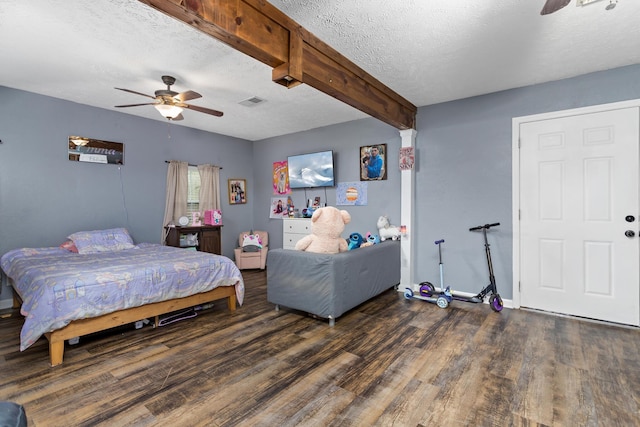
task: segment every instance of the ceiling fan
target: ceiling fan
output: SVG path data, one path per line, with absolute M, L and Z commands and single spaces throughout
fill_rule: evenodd
M 553 13 L 563 8 L 569 4 L 572 0 L 546 0 L 546 1 L 540 13 L 541 15 L 545 15 Z
M 171 90 L 171 85 L 175 84 L 175 77 L 164 75 L 161 80 L 167 85 L 167 89 L 155 90 L 155 96 L 148 95 L 128 89 L 120 88 L 114 88 L 116 89 L 132 93 L 154 99 L 155 102 L 123 105 L 117 105 L 116 108 L 132 107 L 136 106 L 153 105 L 166 119 L 174 121 L 179 120 L 183 120 L 182 111 L 188 109 L 219 117 L 223 116 L 223 112 L 207 108 L 189 104 L 184 102 L 202 97 L 199 93 L 190 90 L 179 93 Z
M 569 4 L 573 0 L 546 0 L 546 1 L 540 13 L 541 15 L 545 15 L 553 13 L 563 8 Z M 601 1 L 602 0 L 577 0 L 576 3 L 577 6 L 584 6 Z M 610 0 L 608 5 L 605 8 L 605 10 L 611 10 L 615 8 L 618 0 Z

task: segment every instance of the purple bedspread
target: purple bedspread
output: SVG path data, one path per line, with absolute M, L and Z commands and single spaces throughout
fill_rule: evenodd
M 211 290 L 219 286 L 235 286 L 238 304 L 243 304 L 244 285 L 240 269 L 227 257 L 197 251 L 146 243 L 141 243 L 132 249 L 83 255 L 58 248 L 27 248 L 8 251 L 0 260 L 0 265 L 8 277 L 12 279 L 15 289 L 23 301 L 21 312 L 25 319 L 21 334 L 20 350 L 25 350 L 44 334 L 64 327 L 73 320 L 95 317 L 123 309 L 145 305 L 149 303 L 184 297 Z

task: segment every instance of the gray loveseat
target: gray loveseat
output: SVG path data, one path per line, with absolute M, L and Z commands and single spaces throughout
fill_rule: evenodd
M 400 242 L 388 240 L 375 245 L 337 254 L 322 254 L 286 249 L 273 249 L 269 251 L 267 261 L 267 300 L 276 305 L 276 310 L 281 306 L 306 312 L 329 320 L 330 326 L 335 325 L 335 319 L 356 306 L 399 284 L 401 259 Z

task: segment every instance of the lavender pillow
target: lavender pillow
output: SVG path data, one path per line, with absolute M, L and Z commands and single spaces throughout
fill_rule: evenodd
M 80 254 L 89 254 L 103 252 L 108 252 L 134 248 L 133 241 L 128 232 L 125 228 L 116 228 L 112 229 L 77 232 L 67 237 L 69 240 L 73 241 Z

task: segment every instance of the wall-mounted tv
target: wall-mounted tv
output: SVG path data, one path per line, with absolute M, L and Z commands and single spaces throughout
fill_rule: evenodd
M 298 155 L 288 156 L 288 164 L 289 184 L 291 189 L 300 188 L 329 187 L 334 187 L 334 167 L 333 150 Z

